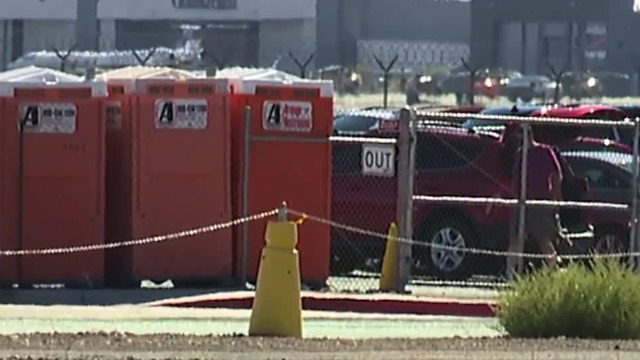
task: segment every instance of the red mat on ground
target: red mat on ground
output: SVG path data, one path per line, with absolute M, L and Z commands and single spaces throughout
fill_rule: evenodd
M 332 294 L 308 292 L 302 292 L 303 309 L 307 310 L 345 312 L 429 315 L 462 316 L 469 317 L 495 317 L 495 302 L 491 300 L 465 300 L 434 298 L 428 298 L 406 295 L 381 294 L 359 295 Z M 152 306 L 162 306 L 200 308 L 218 308 L 251 309 L 254 293 L 250 291 L 240 291 L 238 292 L 227 292 L 162 300 L 145 304 Z

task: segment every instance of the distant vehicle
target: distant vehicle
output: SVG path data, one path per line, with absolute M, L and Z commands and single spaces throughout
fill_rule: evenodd
M 591 151 L 563 151 L 562 156 L 568 161 L 576 175 L 587 179 L 589 183 L 589 189 L 586 195 L 585 201 L 627 204 L 631 205 L 633 196 L 631 184 L 633 180 L 632 167 L 633 156 L 629 154 L 611 152 Z M 622 211 L 599 209 L 587 209 L 584 213 L 587 221 L 594 225 L 595 231 L 595 238 L 590 250 L 600 253 L 610 253 L 623 252 L 628 249 L 629 241 L 631 215 L 630 211 Z
M 543 99 L 553 99 L 556 91 L 556 83 L 545 76 L 539 75 L 523 75 L 518 77 L 510 78 L 504 88 L 504 95 L 510 100 L 508 101 L 516 102 L 520 99 L 524 102 L 530 102 L 534 99 L 538 98 Z M 560 95 L 562 95 L 562 85 L 559 85 Z
M 606 71 L 600 71 L 598 72 L 593 72 L 592 76 L 597 80 L 601 88 L 601 95 L 605 97 L 623 97 L 631 95 L 631 88 L 632 84 L 630 76 L 628 74 Z

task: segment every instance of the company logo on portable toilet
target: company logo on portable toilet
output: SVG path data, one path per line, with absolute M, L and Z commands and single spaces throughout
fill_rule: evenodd
M 263 125 L 266 130 L 293 131 L 304 132 L 308 132 L 312 130 L 313 126 L 313 108 L 312 104 L 308 102 L 292 101 L 265 101 L 263 107 Z
M 165 100 L 159 99 L 155 101 L 156 121 L 156 127 L 159 129 L 206 129 L 208 122 L 208 107 L 207 100 L 203 99 L 177 99 Z
M 76 122 L 77 110 L 75 105 L 71 103 L 29 103 L 20 105 L 20 117 L 18 120 L 18 128 L 25 132 L 59 134 L 73 134 L 76 130 Z

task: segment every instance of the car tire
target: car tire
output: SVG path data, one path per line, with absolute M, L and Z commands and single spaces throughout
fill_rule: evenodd
M 335 276 L 344 275 L 350 273 L 357 268 L 357 264 L 353 260 L 354 253 L 350 250 L 347 241 L 335 236 L 331 241 L 330 256 L 330 275 Z
M 516 103 L 518 99 L 518 96 L 517 95 L 509 94 L 508 93 L 507 97 L 510 102 Z
M 526 95 L 522 95 L 521 98 L 524 103 L 528 103 L 532 101 L 533 100 L 533 96 L 530 94 L 524 94 Z
M 477 248 L 477 236 L 468 224 L 460 218 L 452 216 L 441 220 L 432 222 L 423 229 L 419 240 L 430 245 L 414 245 L 413 250 L 417 270 L 424 275 L 443 280 L 465 280 L 473 274 L 477 261 L 478 256 L 464 251 L 468 248 Z M 460 248 L 461 252 L 448 249 L 440 249 L 432 245 L 437 245 Z
M 628 248 L 629 238 L 625 231 L 621 229 L 613 227 L 604 227 L 606 228 L 596 229 L 595 233 L 593 246 L 591 250 L 595 254 L 605 254 L 622 253 L 627 252 Z M 627 258 L 620 258 L 625 262 Z

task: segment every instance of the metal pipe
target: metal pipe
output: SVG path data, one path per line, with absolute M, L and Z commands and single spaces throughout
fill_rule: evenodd
M 522 153 L 520 177 L 520 184 L 518 220 L 518 235 L 517 239 L 518 243 L 518 252 L 520 253 L 524 252 L 525 229 L 526 223 L 526 206 L 527 188 L 528 166 L 528 155 L 530 144 L 530 131 L 529 124 L 522 124 Z M 517 273 L 521 273 L 523 271 L 524 259 L 519 255 L 517 265 Z
M 243 175 L 242 189 L 243 193 L 242 200 L 242 214 L 243 218 L 249 217 L 249 200 L 250 154 L 251 128 L 251 116 L 252 112 L 250 106 L 246 106 L 244 110 L 244 116 L 243 120 L 244 124 L 244 136 Z M 242 249 L 241 272 L 241 280 L 243 285 L 246 285 L 248 278 L 248 258 L 249 236 L 249 223 L 245 221 L 242 225 Z
M 24 172 L 24 131 L 26 119 L 21 119 L 19 124 L 18 171 L 18 202 L 17 234 L 18 250 L 24 250 Z M 18 283 L 22 282 L 23 274 L 23 255 L 18 255 L 18 267 L 17 271 L 18 277 Z
M 640 143 L 640 119 L 634 119 L 635 124 L 634 129 L 633 147 L 632 170 L 633 175 L 632 178 L 632 199 L 631 210 L 629 248 L 631 252 L 635 252 L 640 247 L 637 240 L 638 226 L 638 183 L 640 175 L 639 153 Z M 631 257 L 629 260 L 629 265 L 636 268 L 636 270 L 640 270 L 637 266 L 637 262 L 635 258 Z

